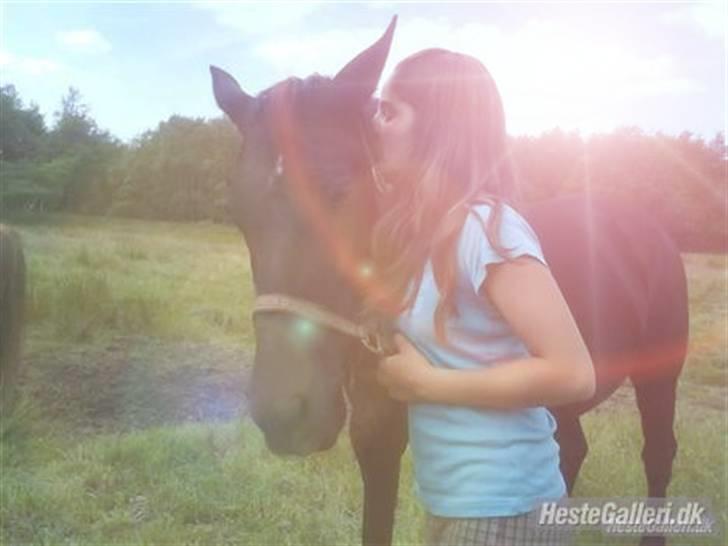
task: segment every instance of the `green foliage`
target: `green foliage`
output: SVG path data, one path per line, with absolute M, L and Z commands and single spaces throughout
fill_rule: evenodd
M 61 100 L 61 109 L 55 113 L 56 120 L 53 128 L 48 135 L 48 152 L 51 157 L 72 154 L 81 149 L 94 147 L 99 144 L 112 142 L 113 138 L 106 132 L 99 129 L 95 121 L 91 116 L 89 107 L 82 102 L 82 97 L 77 88 L 70 87 L 67 93 Z
M 606 193 L 643 208 L 659 220 L 680 240 L 699 240 L 698 245 L 716 248 L 725 247 L 725 203 L 728 198 L 725 176 L 728 149 L 723 145 L 723 136 L 719 134 L 709 144 L 687 132 L 675 137 L 662 134 L 647 135 L 637 128 L 622 128 L 610 134 L 596 134 L 584 139 L 577 133 L 564 133 L 558 130 L 535 137 L 520 137 L 513 139 L 512 149 L 522 182 L 525 201 L 535 201 L 562 194 L 589 191 Z
M 108 133 L 99 129 L 95 121 L 91 118 L 88 106 L 84 104 L 78 90 L 72 87 L 63 98 L 60 111 L 56 112 L 56 122 L 48 137 L 48 151 L 50 158 L 64 158 L 70 167 L 64 178 L 57 179 L 63 189 L 61 207 L 65 211 L 96 213 L 105 213 L 111 204 L 110 199 L 108 173 L 111 163 L 121 151 L 121 145 Z
M 56 115 L 56 122 L 51 131 L 35 131 L 33 145 L 26 145 L 22 154 L 17 146 L 9 148 L 9 153 L 3 153 L 3 160 L 0 164 L 2 175 L 2 210 L 16 210 L 49 211 L 62 210 L 100 214 L 106 212 L 110 206 L 110 197 L 108 173 L 111 162 L 121 150 L 121 145 L 106 132 L 99 130 L 95 122 L 90 116 L 87 106 L 82 103 L 80 94 L 75 88 L 71 88 L 62 101 L 62 108 Z M 2 104 L 16 102 L 16 108 L 10 108 L 8 135 L 3 125 L 3 137 L 10 143 L 25 142 L 19 129 L 14 127 L 23 119 L 35 120 L 34 115 L 40 116 L 36 108 L 31 111 L 20 110 L 20 99 L 4 91 Z
M 74 178 L 74 174 L 77 169 L 77 158 L 72 156 L 62 156 L 42 162 L 29 160 L 23 160 L 12 162 L 6 161 L 0 162 L 0 172 L 2 172 L 2 206 L 4 210 L 25 210 L 37 212 L 45 212 L 59 210 L 62 206 L 66 187 Z
M 134 142 L 120 161 L 113 168 L 114 190 L 112 214 L 169 220 L 189 220 L 196 221 L 206 219 L 221 221 L 226 218 L 225 204 L 227 183 L 233 167 L 238 148 L 238 139 L 232 124 L 223 120 L 206 121 L 175 116 L 160 124 L 156 130 L 147 132 Z
M 31 158 L 39 154 L 43 146 L 43 138 L 46 133 L 45 124 L 36 104 L 26 108 L 13 85 L 0 86 L 0 159 L 7 161 L 13 161 Z
M 0 158 L 2 210 L 63 211 L 177 221 L 228 221 L 226 186 L 234 177 L 240 138 L 232 124 L 225 119 L 203 120 L 175 115 L 124 146 L 97 126 L 77 89 L 71 87 L 62 100 L 52 128 L 47 132 L 36 106 L 25 108 L 13 86 L 2 87 L 2 154 Z M 682 247 L 696 250 L 725 248 L 725 203 L 728 198 L 725 176 L 728 152 L 721 133 L 708 143 L 687 132 L 678 136 L 648 135 L 636 127 L 625 127 L 608 134 L 586 136 L 556 129 L 536 137 L 522 136 L 511 139 L 514 160 L 523 182 L 524 200 L 535 201 L 567 193 L 594 191 L 610 194 L 640 206 L 659 219 L 680 242 Z

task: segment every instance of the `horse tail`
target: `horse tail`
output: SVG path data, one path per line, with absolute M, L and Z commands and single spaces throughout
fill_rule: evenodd
M 0 223 L 0 410 L 3 416 L 11 411 L 15 401 L 15 384 L 20 363 L 21 350 L 24 324 L 26 278 L 25 260 L 19 233 Z

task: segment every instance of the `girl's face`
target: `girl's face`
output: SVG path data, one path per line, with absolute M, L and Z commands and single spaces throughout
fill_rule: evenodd
M 377 110 L 373 120 L 373 128 L 378 140 L 378 166 L 383 173 L 389 177 L 394 177 L 407 169 L 410 160 L 414 133 L 415 112 L 411 105 L 397 97 L 392 91 L 390 81 L 383 88 Z

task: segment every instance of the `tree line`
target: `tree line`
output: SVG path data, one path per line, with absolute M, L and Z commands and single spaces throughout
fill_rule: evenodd
M 226 185 L 233 172 L 238 152 L 239 140 L 233 125 L 223 118 L 208 120 L 175 115 L 126 144 L 99 128 L 77 89 L 69 87 L 49 128 L 36 104 L 25 105 L 12 84 L 0 87 L 0 170 L 2 187 L 0 209 L 4 214 L 19 210 L 54 211 L 178 221 L 227 221 Z M 661 134 L 650 135 L 637 128 L 631 127 L 585 137 L 576 132 L 552 131 L 536 136 L 512 137 L 511 147 L 521 183 L 524 201 L 534 201 L 572 192 L 595 191 L 612 195 L 640 206 L 664 223 L 674 236 L 694 246 L 726 249 L 726 225 L 728 150 L 720 133 L 708 142 L 688 132 L 676 136 Z

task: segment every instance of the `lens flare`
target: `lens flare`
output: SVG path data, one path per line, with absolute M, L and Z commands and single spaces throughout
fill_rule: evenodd
M 359 273 L 361 277 L 367 279 L 372 277 L 373 273 L 373 268 L 371 264 L 369 263 L 363 263 L 359 268 Z
M 296 320 L 293 329 L 294 337 L 296 341 L 304 343 L 309 342 L 316 334 L 318 328 L 312 321 L 301 318 Z

